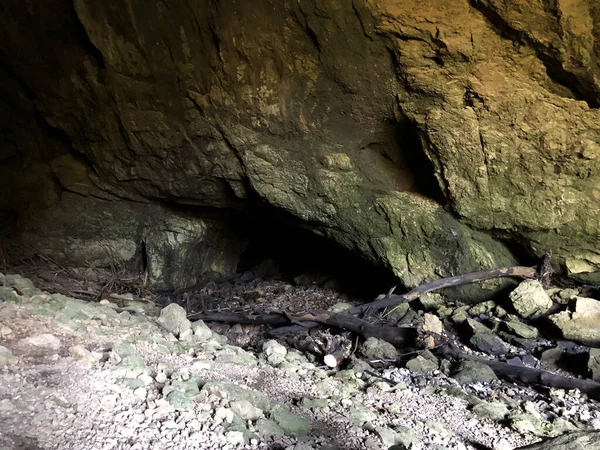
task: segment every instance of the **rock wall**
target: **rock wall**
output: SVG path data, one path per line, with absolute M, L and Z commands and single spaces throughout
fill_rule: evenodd
M 593 280 L 600 268 L 600 155 L 598 51 L 600 8 L 585 0 L 567 2 L 472 0 L 321 0 L 236 2 L 232 0 L 193 2 L 131 0 L 122 4 L 84 0 L 46 2 L 7 0 L 0 16 L 0 126 L 4 135 L 0 152 L 0 215 L 15 219 L 21 236 L 71 264 L 102 264 L 106 254 L 87 249 L 111 247 L 111 258 L 130 263 L 155 261 L 152 280 L 167 285 L 190 284 L 209 271 L 231 273 L 243 246 L 243 231 L 223 231 L 222 211 L 249 211 L 266 206 L 394 271 L 408 287 L 433 278 L 516 262 L 502 241 L 517 243 L 537 255 L 550 251 L 570 274 Z M 66 245 L 88 256 L 83 262 L 64 250 Z M 167 263 L 165 254 L 176 255 L 177 264 Z

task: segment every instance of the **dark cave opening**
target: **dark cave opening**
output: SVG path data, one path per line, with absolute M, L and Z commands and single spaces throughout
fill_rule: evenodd
M 354 298 L 372 300 L 378 295 L 387 293 L 391 287 L 399 284 L 399 280 L 389 269 L 375 265 L 356 253 L 314 232 L 299 226 L 287 220 L 275 220 L 271 217 L 267 219 L 261 213 L 262 219 L 249 218 L 244 221 L 248 243 L 238 265 L 238 273 L 251 271 L 255 276 L 267 276 L 282 277 L 292 280 L 295 284 L 314 285 L 330 289 Z
M 395 128 L 395 140 L 401 152 L 402 158 L 399 163 L 403 171 L 411 175 L 413 179 L 414 192 L 418 193 L 437 202 L 441 205 L 446 205 L 446 199 L 435 176 L 435 169 L 433 164 L 427 156 L 423 148 L 417 125 L 412 122 L 407 117 L 398 122 Z

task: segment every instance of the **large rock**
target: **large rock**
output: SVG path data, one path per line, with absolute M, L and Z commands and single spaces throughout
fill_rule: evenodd
M 188 330 L 191 330 L 192 326 L 191 321 L 187 317 L 187 313 L 185 309 L 176 303 L 172 303 L 161 310 L 160 314 L 157 320 L 157 323 L 166 330 L 177 337 Z
M 368 359 L 396 359 L 398 355 L 398 352 L 394 345 L 388 342 L 373 337 L 369 337 L 360 347 L 360 351 L 363 356 Z
M 578 341 L 590 345 L 600 345 L 600 301 L 594 299 L 581 297 L 576 297 L 573 311 L 565 311 L 549 316 L 549 320 L 560 330 L 564 338 Z
M 473 319 L 467 319 L 466 322 L 471 331 L 472 335 L 469 340 L 469 344 L 475 349 L 491 355 L 497 355 L 506 354 L 509 349 L 509 345 L 503 340 L 493 331 L 479 322 Z
M 552 307 L 553 303 L 551 299 L 544 289 L 540 282 L 536 280 L 527 280 L 522 282 L 510 293 L 509 298 L 514 308 L 522 317 L 534 319 L 538 318 L 548 311 Z
M 0 119 L 5 131 L 0 158 L 0 223 L 6 232 L 19 225 L 22 238 L 67 264 L 125 265 L 146 269 L 153 282 L 174 287 L 193 284 L 213 272 L 226 274 L 235 268 L 243 239 L 222 231 L 227 220 L 214 212 L 265 204 L 389 269 L 410 287 L 435 278 L 515 263 L 508 249 L 486 231 L 522 242 L 535 254 L 552 251 L 555 260 L 572 275 L 589 280 L 599 277 L 600 191 L 599 73 L 595 45 L 600 11 L 583 2 L 563 2 L 550 9 L 542 2 L 412 0 L 264 2 L 189 2 L 174 0 L 168 5 L 132 0 L 126 8 L 91 0 L 59 0 L 29 7 L 27 2 L 9 2 L 0 18 L 2 64 Z M 54 39 L 46 39 L 47 29 L 53 30 Z M 44 27 L 29 26 L 43 19 Z M 495 290 L 495 281 L 483 285 Z
M 453 376 L 458 382 L 462 384 L 484 382 L 490 382 L 496 380 L 497 377 L 491 368 L 485 364 L 469 360 L 464 360 L 459 366 L 456 373 Z

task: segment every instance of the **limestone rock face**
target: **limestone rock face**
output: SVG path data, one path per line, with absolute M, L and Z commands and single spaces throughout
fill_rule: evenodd
M 388 0 L 269 2 L 154 2 L 131 0 L 126 7 L 90 0 L 23 3 L 8 0 L 0 20 L 1 79 L 0 228 L 8 232 L 14 224 L 26 242 L 44 243 L 43 251 L 71 265 L 146 262 L 152 280 L 171 286 L 195 284 L 198 274 L 232 272 L 245 238 L 224 228 L 225 219 L 212 213 L 266 206 L 390 269 L 409 287 L 435 278 L 515 263 L 508 249 L 490 235 L 521 241 L 536 255 L 549 251 L 572 275 L 588 280 L 599 278 L 600 196 L 600 90 L 598 67 L 600 9 L 587 2 L 563 2 L 548 10 L 541 2 L 486 0 Z

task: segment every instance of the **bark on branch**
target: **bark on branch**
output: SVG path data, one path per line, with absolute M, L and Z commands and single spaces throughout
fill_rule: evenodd
M 405 294 L 399 295 L 393 295 L 386 298 L 352 308 L 346 311 L 347 314 L 357 315 L 366 312 L 367 310 L 374 311 L 397 305 L 401 303 L 414 300 L 426 293 L 445 288 L 463 285 L 487 280 L 495 278 L 507 277 L 528 278 L 535 278 L 537 273 L 537 267 L 512 266 L 512 267 L 494 269 L 441 279 L 428 283 L 422 285 Z

